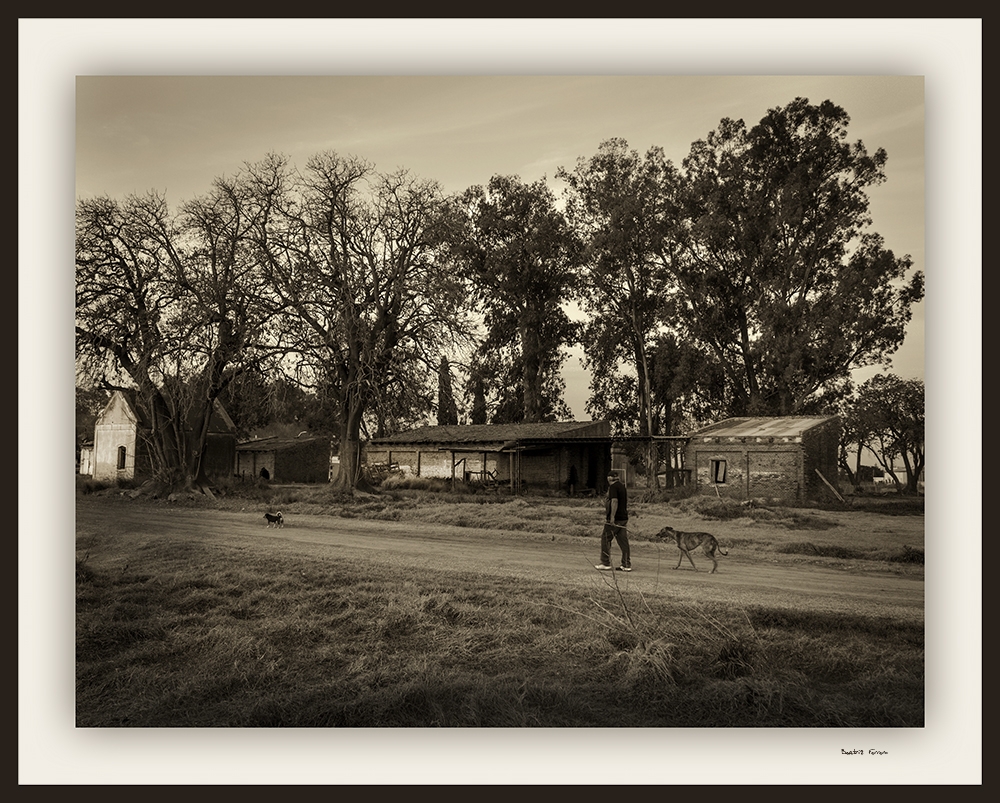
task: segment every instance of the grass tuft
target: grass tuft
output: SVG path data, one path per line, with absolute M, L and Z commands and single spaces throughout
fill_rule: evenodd
M 124 528 L 102 524 L 78 530 L 76 572 L 76 723 L 77 727 L 922 727 L 924 723 L 924 635 L 922 622 L 718 602 L 693 605 L 669 595 L 643 596 L 639 585 L 607 572 L 592 587 L 555 583 L 525 585 L 520 578 L 422 569 L 419 573 L 371 563 L 362 574 L 349 557 L 312 563 L 251 543 L 227 548 L 222 542 L 179 544 L 169 539 L 137 538 Z M 295 507 L 369 518 L 397 514 L 421 521 L 466 521 L 468 526 L 511 530 L 521 539 L 554 528 L 564 535 L 597 538 L 596 505 L 504 499 L 423 505 L 406 489 L 344 502 L 306 488 Z M 831 548 L 817 540 L 798 542 L 799 554 L 816 556 Z M 922 563 L 923 551 L 903 546 L 899 558 Z M 126 505 L 115 495 L 85 504 Z M 772 556 L 782 554 L 786 545 L 767 543 Z M 748 530 L 747 545 L 765 542 Z

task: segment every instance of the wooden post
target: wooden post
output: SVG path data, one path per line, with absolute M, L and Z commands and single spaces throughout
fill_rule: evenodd
M 825 477 L 818 468 L 815 468 L 816 473 L 826 485 L 842 503 L 846 504 L 846 501 L 841 495 L 834 487 Z

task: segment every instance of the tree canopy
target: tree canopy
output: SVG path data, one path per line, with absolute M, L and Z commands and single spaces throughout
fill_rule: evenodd
M 570 345 L 582 344 L 591 379 L 588 413 L 611 421 L 616 434 L 681 434 L 694 424 L 729 416 L 811 414 L 845 407 L 853 369 L 888 363 L 925 288 L 909 256 L 897 257 L 871 227 L 868 190 L 886 180 L 887 153 L 848 140 L 849 116 L 840 106 L 798 98 L 751 126 L 725 118 L 675 167 L 655 145 L 641 155 L 621 139 L 608 139 L 592 155 L 556 172 L 567 188 L 560 202 L 543 179 L 530 183 L 505 175 L 446 197 L 437 183 L 400 170 L 383 174 L 365 160 L 328 151 L 312 156 L 301 171 L 279 154 L 269 154 L 172 213 L 159 193 L 77 200 L 76 319 L 78 369 L 92 387 L 136 389 L 154 428 L 157 474 L 170 483 L 203 483 L 200 457 L 214 400 L 230 398 L 243 431 L 266 420 L 263 409 L 283 386 L 287 414 L 329 420 L 339 442 L 341 490 L 360 483 L 360 442 L 439 416 L 439 422 L 534 422 L 569 418 L 561 372 Z M 922 394 L 910 385 L 887 382 L 866 384 L 854 407 L 853 432 L 884 434 L 881 454 L 902 456 L 912 486 L 923 467 Z M 877 395 L 905 412 L 906 421 L 874 421 Z M 585 319 L 576 323 L 568 312 L 575 303 Z M 461 393 L 451 387 L 454 366 Z
M 850 401 L 846 414 L 846 430 L 859 449 L 867 449 L 898 486 L 909 493 L 916 493 L 925 466 L 925 397 L 924 382 L 917 380 L 905 380 L 893 374 L 878 374 L 865 382 Z M 899 479 L 896 465 L 897 459 L 903 463 L 904 480 Z
M 567 355 L 562 347 L 575 341 L 575 328 L 564 307 L 573 296 L 577 250 L 576 242 L 556 204 L 554 195 L 543 179 L 528 185 L 513 176 L 494 176 L 486 187 L 472 186 L 458 200 L 464 223 L 456 252 L 478 300 L 487 333 L 479 348 L 481 365 L 490 366 L 488 371 L 480 371 L 480 378 L 491 383 L 496 399 L 494 422 L 547 420 L 562 401 L 559 371 Z
M 437 183 L 412 177 L 406 170 L 384 175 L 362 160 L 326 151 L 311 158 L 301 174 L 275 155 L 253 168 L 262 215 L 254 238 L 267 279 L 289 322 L 286 331 L 297 333 L 300 359 L 313 362 L 313 370 L 325 372 L 334 380 L 341 466 L 336 483 L 347 490 L 362 482 L 359 459 L 361 439 L 366 416 L 373 418 L 376 434 L 384 434 L 388 420 L 401 413 L 404 419 L 416 411 L 423 415 L 433 408 L 438 356 L 467 334 L 464 286 L 447 260 L 448 210 Z
M 190 487 L 207 483 L 201 462 L 215 400 L 248 363 L 267 359 L 265 332 L 271 313 L 259 266 L 246 240 L 255 212 L 242 182 L 217 179 L 209 193 L 184 205 L 174 216 L 161 194 L 131 195 L 121 201 L 103 198 L 78 201 L 76 215 L 76 344 L 78 367 L 99 386 L 108 389 L 137 389 L 137 400 L 151 424 L 150 453 L 155 479 L 165 485 Z
M 848 114 L 828 100 L 815 107 L 800 97 L 783 108 L 773 109 L 748 132 L 742 122 L 725 119 L 706 139 L 695 143 L 684 163 L 684 215 L 671 246 L 672 317 L 681 332 L 710 351 L 724 371 L 729 392 L 728 415 L 793 415 L 831 407 L 851 370 L 883 362 L 902 342 L 913 304 L 923 298 L 923 273 L 912 273 L 910 256 L 898 257 L 884 247 L 883 238 L 867 229 L 871 225 L 867 189 L 885 180 L 886 151 L 880 149 L 870 155 L 861 142 L 847 142 Z
M 653 415 L 651 349 L 662 327 L 663 296 L 667 289 L 663 249 L 677 214 L 678 173 L 660 148 L 652 148 L 642 157 L 620 138 L 603 142 L 595 155 L 588 159 L 580 158 L 572 171 L 561 169 L 558 174 L 568 184 L 567 214 L 585 246 L 580 285 L 583 308 L 589 318 L 582 331 L 587 366 L 591 371 L 593 396 L 588 407 L 595 416 L 606 417 L 625 400 L 634 398 L 633 414 L 621 422 L 627 434 L 658 434 Z M 632 377 L 618 369 L 624 365 Z

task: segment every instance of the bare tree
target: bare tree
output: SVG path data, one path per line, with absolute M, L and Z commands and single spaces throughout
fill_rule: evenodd
M 207 487 L 203 461 L 209 426 L 217 397 L 247 360 L 259 359 L 269 312 L 246 235 L 253 225 L 254 208 L 241 181 L 217 180 L 208 195 L 185 204 L 177 217 L 170 214 L 165 198 L 156 193 L 129 196 L 120 203 L 104 197 L 77 202 L 76 270 L 76 334 L 78 362 L 84 372 L 103 387 L 133 390 L 150 423 L 149 448 L 155 477 L 163 486 Z
M 465 292 L 445 258 L 449 216 L 437 183 L 415 179 L 405 171 L 384 175 L 362 160 L 326 152 L 310 158 L 303 173 L 292 170 L 284 159 L 272 156 L 254 168 L 262 214 L 256 238 L 271 286 L 294 321 L 286 330 L 300 332 L 302 353 L 313 352 L 335 378 L 339 429 L 340 471 L 334 487 L 347 492 L 366 485 L 361 473 L 360 450 L 364 419 L 385 397 L 385 389 L 396 387 L 401 394 L 414 391 L 414 378 L 432 401 L 440 355 L 454 338 L 462 338 Z

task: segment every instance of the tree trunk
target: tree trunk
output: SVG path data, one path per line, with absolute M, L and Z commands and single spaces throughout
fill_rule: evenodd
M 537 326 L 533 324 L 529 316 L 524 316 L 520 325 L 520 333 L 522 353 L 522 383 L 524 423 L 536 423 L 541 421 L 541 390 L 540 385 L 541 371 L 540 346 Z
M 351 494 L 356 490 L 371 492 L 376 490 L 366 478 L 364 474 L 361 456 L 361 446 L 360 427 L 363 411 L 361 403 L 353 393 L 347 393 L 341 412 L 339 455 L 339 471 L 331 486 L 334 491 Z

